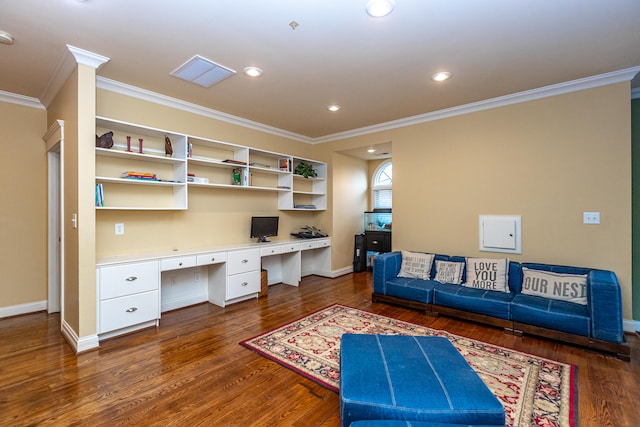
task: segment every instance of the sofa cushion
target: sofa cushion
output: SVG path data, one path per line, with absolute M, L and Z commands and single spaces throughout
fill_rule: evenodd
M 565 274 L 527 268 L 523 266 L 522 294 L 531 295 L 575 303 L 583 305 L 587 305 L 587 274 L 578 275 L 574 274 Z
M 386 281 L 386 295 L 392 296 L 425 303 L 430 304 L 433 302 L 433 291 L 438 283 L 434 281 L 421 279 L 396 277 Z
M 509 259 L 475 258 L 466 258 L 466 281 L 463 286 L 480 289 L 487 290 L 505 292 L 509 292 L 508 283 Z
M 403 249 L 402 254 L 402 261 L 400 271 L 397 277 L 414 278 L 423 279 L 427 280 L 431 278 L 431 271 L 434 255 L 429 254 L 405 251 Z
M 518 294 L 514 298 L 511 305 L 511 318 L 513 321 L 584 336 L 591 336 L 591 320 L 587 307 L 582 305 L 563 301 L 522 294 Z
M 434 291 L 433 302 L 436 305 L 453 308 L 466 311 L 508 320 L 510 319 L 511 311 L 511 302 L 514 296 L 513 294 L 505 292 L 499 292 L 447 284 L 438 284 Z
M 465 262 L 459 262 L 445 261 L 435 260 L 435 273 L 434 280 L 442 283 L 457 284 L 461 284 L 462 282 L 463 274 L 465 266 Z

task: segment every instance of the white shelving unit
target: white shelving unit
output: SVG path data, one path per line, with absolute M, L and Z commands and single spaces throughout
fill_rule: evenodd
M 103 184 L 104 206 L 96 206 L 96 209 L 115 210 L 180 210 L 187 209 L 187 190 L 186 137 L 172 132 L 97 117 L 96 124 L 96 134 L 100 135 L 109 131 L 113 132 L 114 146 L 108 149 L 96 147 L 96 184 Z M 158 180 L 150 180 L 123 178 L 124 172 L 133 172 L 154 174 Z M 165 155 L 165 134 L 172 141 L 173 153 L 171 157 Z M 127 136 L 130 137 L 130 151 L 127 151 Z M 143 140 L 141 154 L 139 139 Z
M 278 209 L 283 210 L 299 210 L 303 211 L 326 210 L 326 163 L 248 147 L 221 141 L 171 132 L 99 117 L 96 121 L 96 135 L 113 130 L 115 145 L 108 149 L 96 148 L 96 184 L 103 184 L 104 206 L 97 206 L 96 209 L 141 210 L 166 209 L 182 210 L 187 208 L 187 187 L 218 188 L 274 192 L 278 194 Z M 303 161 L 312 164 L 317 173 L 316 178 L 305 178 L 294 173 L 296 166 Z M 121 173 L 131 171 L 155 174 L 159 180 L 147 180 L 123 178 Z M 165 134 L 172 140 L 173 157 L 165 156 L 164 143 Z M 139 153 L 139 138 L 143 139 L 143 152 Z M 130 136 L 130 151 L 127 150 L 127 136 Z

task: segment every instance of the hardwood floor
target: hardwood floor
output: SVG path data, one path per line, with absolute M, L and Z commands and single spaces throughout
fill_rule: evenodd
M 434 318 L 415 310 L 371 302 L 372 280 L 370 273 L 355 273 L 331 280 L 312 276 L 304 278 L 299 288 L 277 285 L 270 287 L 268 296 L 222 308 L 206 303 L 163 314 L 159 327 L 102 342 L 100 348 L 75 356 L 60 334 L 60 316 L 37 313 L 0 320 L 0 426 L 32 425 L 88 425 L 94 427 L 106 425 L 219 426 L 340 426 L 338 395 L 295 373 L 239 345 L 241 341 L 334 303 L 339 303 L 384 315 L 573 364 L 578 366 L 578 409 L 580 426 L 640 427 L 640 337 L 627 336 L 632 348 L 632 362 L 626 362 L 595 352 L 531 337 L 515 337 L 498 329 L 444 317 Z

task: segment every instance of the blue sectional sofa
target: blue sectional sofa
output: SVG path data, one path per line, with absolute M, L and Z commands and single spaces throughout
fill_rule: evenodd
M 497 326 L 519 335 L 525 333 L 570 343 L 614 354 L 620 359 L 629 361 L 631 356 L 630 347 L 625 341 L 623 327 L 620 287 L 615 273 L 610 271 L 548 264 L 508 262 L 508 288 L 505 292 L 483 289 L 436 281 L 436 267 L 431 268 L 428 278 L 399 277 L 402 263 L 402 252 L 396 251 L 376 255 L 373 265 L 374 290 L 371 301 L 398 304 L 422 310 L 431 315 L 446 315 Z M 526 269 L 559 274 L 586 275 L 586 305 L 522 293 L 523 273 Z M 465 263 L 466 257 L 434 254 L 433 265 L 438 261 Z M 461 281 L 466 282 L 466 270 L 464 270 Z

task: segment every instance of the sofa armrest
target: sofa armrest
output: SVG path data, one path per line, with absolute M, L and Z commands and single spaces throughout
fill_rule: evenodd
M 615 274 L 611 271 L 597 270 L 592 270 L 588 276 L 589 289 L 588 298 L 588 306 L 591 314 L 592 330 L 593 337 L 599 339 L 618 343 L 622 343 L 624 339 L 622 312 L 621 291 L 619 283 Z
M 386 284 L 387 280 L 396 277 L 399 272 L 401 267 L 402 257 L 401 252 L 396 251 L 394 252 L 389 252 L 380 254 L 374 257 L 373 270 L 374 292 L 380 294 L 386 294 Z

